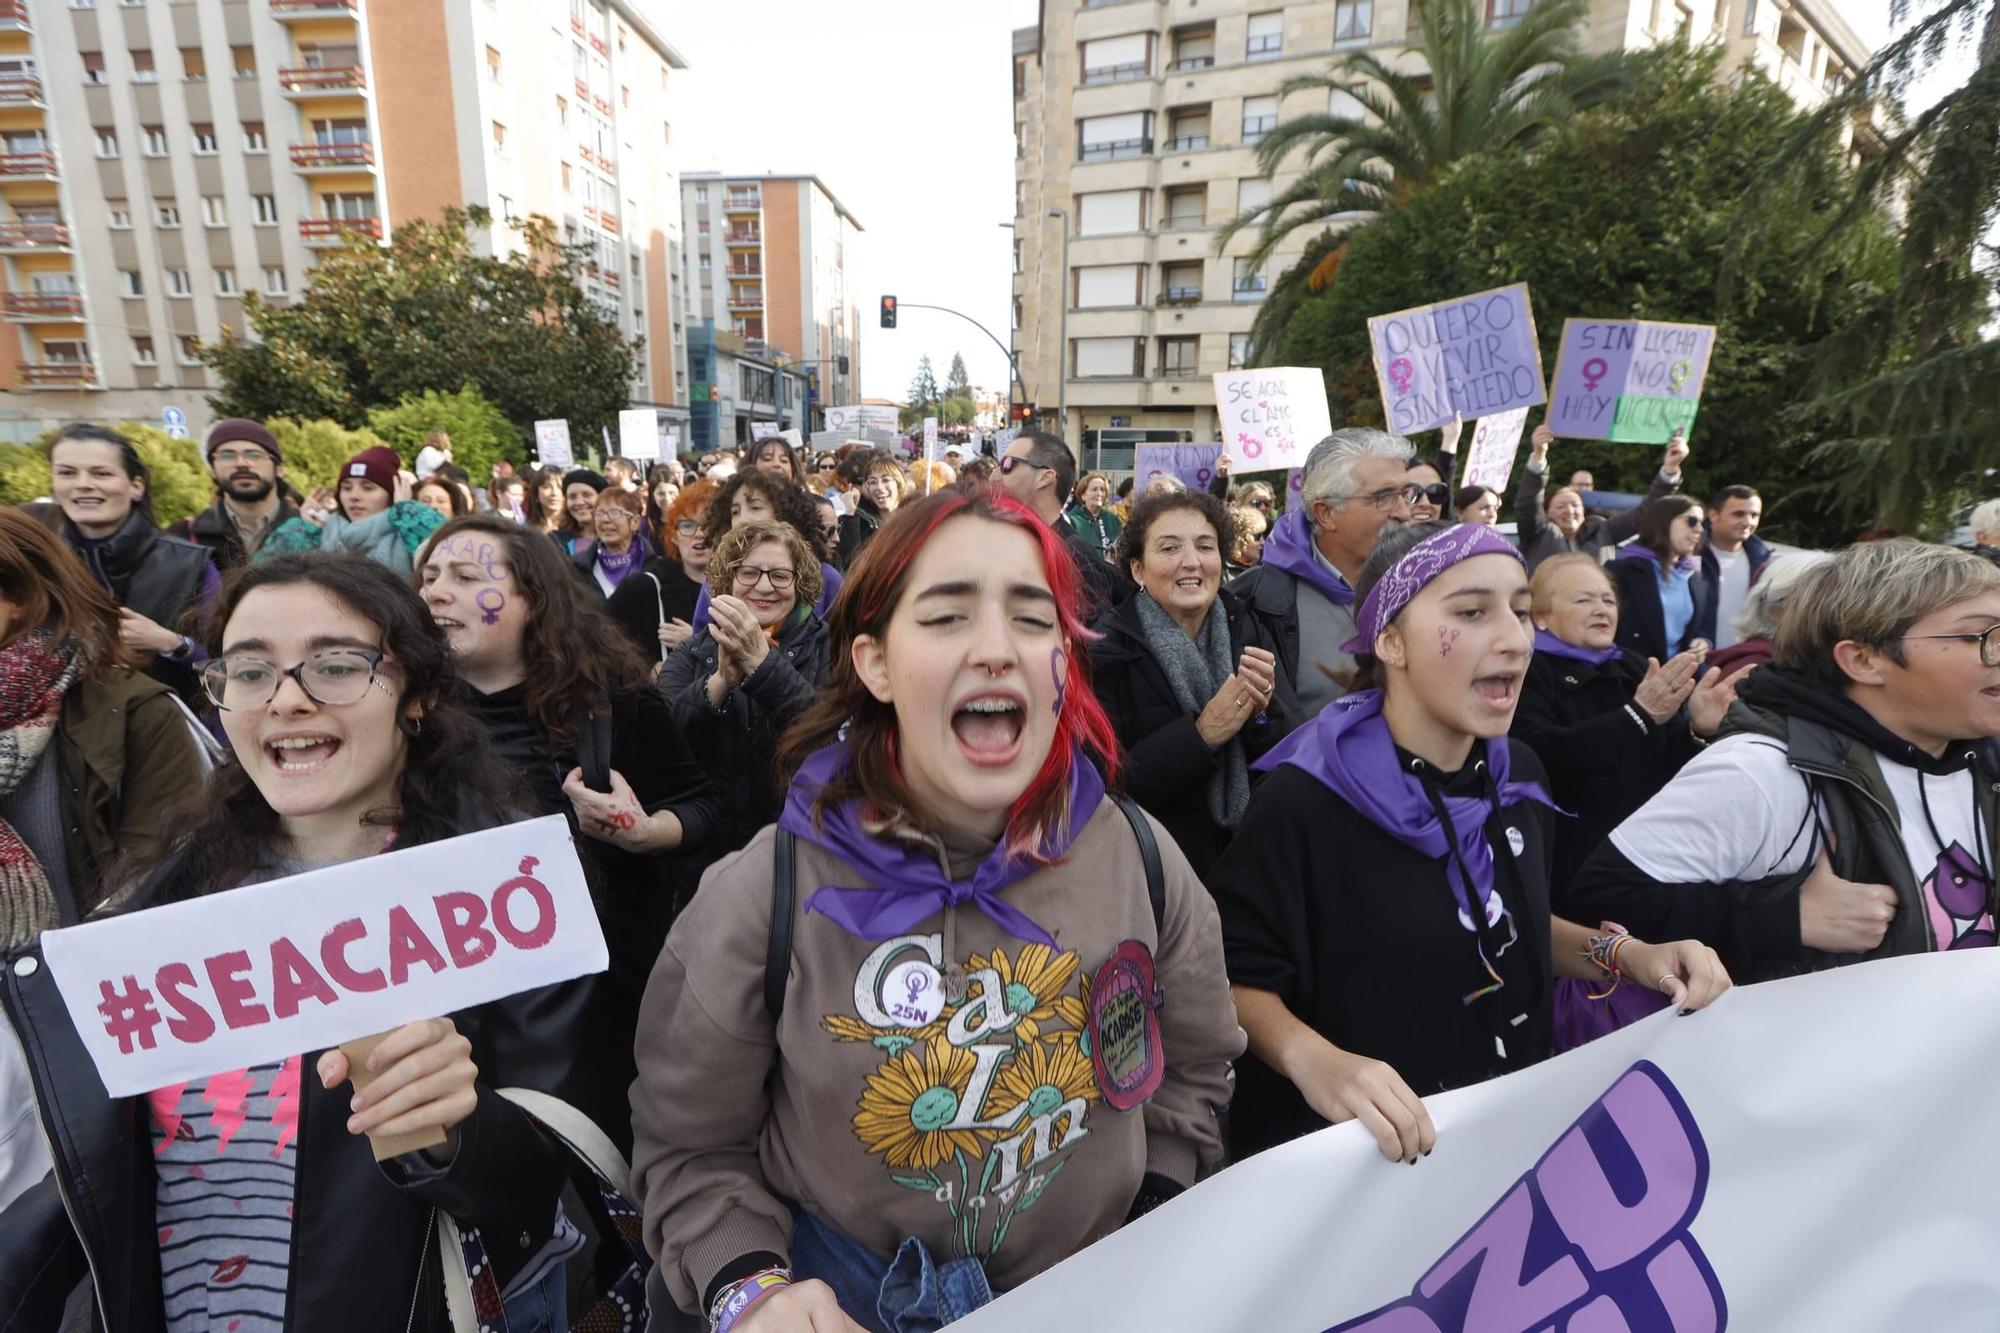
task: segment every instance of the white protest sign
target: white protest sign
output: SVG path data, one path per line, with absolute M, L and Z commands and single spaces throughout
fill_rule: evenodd
M 1322 372 L 1308 368 L 1268 368 L 1219 372 L 1212 376 L 1225 452 L 1235 467 L 1243 471 L 1269 471 L 1302 466 L 1310 450 L 1332 431 Z
M 1039 1329 L 1414 1333 L 1680 1333 L 1915 1330 L 1931 1333 L 1991 1333 L 2000 1315 L 2000 1073 L 1988 1054 L 2000 1046 L 2000 950 L 1973 949 L 1876 961 L 1736 990 L 1689 1019 L 1666 1012 L 1515 1075 L 1425 1100 L 1437 1130 L 1436 1149 L 1413 1169 L 1384 1159 L 1364 1126 L 1351 1121 L 1242 1161 L 954 1325 L 952 1333 Z
M 129 1096 L 334 1045 L 605 969 L 608 953 L 565 820 L 551 816 L 47 933 L 41 947 L 75 1025 L 111 1096 Z
M 923 456 L 926 460 L 935 461 L 938 456 L 939 434 L 939 422 L 937 417 L 924 417 L 923 422 Z
M 537 458 L 543 466 L 567 469 L 574 466 L 569 424 L 566 419 L 538 420 L 535 424 Z
M 856 433 L 862 429 L 862 407 L 857 404 L 828 406 L 823 411 L 824 429 L 829 432 Z
M 637 461 L 654 461 L 660 457 L 660 439 L 657 413 L 651 408 L 622 410 L 618 415 L 619 429 L 619 452 L 621 456 Z
M 779 437 L 780 430 L 776 423 L 768 422 L 753 422 L 751 426 L 751 433 L 753 442 L 760 443 L 764 440 Z
M 1482 486 L 1502 494 L 1513 469 L 1528 412 L 1528 408 L 1518 408 L 1480 418 L 1475 422 L 1468 453 L 1464 484 Z

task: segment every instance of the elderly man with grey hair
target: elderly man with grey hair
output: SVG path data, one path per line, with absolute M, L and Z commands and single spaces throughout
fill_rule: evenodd
M 1968 522 L 1975 553 L 2000 566 L 2000 499 L 1991 499 L 1980 504 L 1971 511 Z
M 1303 471 L 1301 505 L 1279 518 L 1265 544 L 1262 563 L 1240 576 L 1231 586 L 1278 650 L 1278 691 L 1296 696 L 1295 717 L 1309 717 L 1345 693 L 1354 662 L 1341 648 L 1356 633 L 1354 585 L 1384 525 L 1392 521 L 1407 521 L 1416 488 L 1403 478 L 1413 449 L 1406 439 L 1374 429 L 1348 428 L 1334 432 L 1311 450 Z

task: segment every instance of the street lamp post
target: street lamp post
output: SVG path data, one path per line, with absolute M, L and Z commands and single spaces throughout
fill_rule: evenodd
M 1049 209 L 1047 216 L 1060 219 L 1062 224 L 1061 281 L 1059 292 L 1061 303 L 1061 314 L 1059 326 L 1059 391 L 1058 414 L 1064 438 L 1067 442 L 1066 390 L 1069 373 L 1069 352 L 1067 340 L 1067 316 L 1070 298 L 1070 267 L 1068 261 L 1070 233 L 1070 214 L 1065 206 Z

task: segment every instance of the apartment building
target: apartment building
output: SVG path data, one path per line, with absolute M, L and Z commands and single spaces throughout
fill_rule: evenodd
M 686 424 L 686 364 L 680 294 L 679 191 L 671 166 L 670 73 L 686 62 L 626 0 L 0 0 L 0 323 L 0 438 L 26 438 L 53 422 L 82 418 L 153 418 L 176 406 L 199 435 L 215 382 L 193 355 L 196 343 L 246 329 L 242 298 L 252 290 L 277 303 L 300 296 L 320 255 L 352 238 L 386 242 L 393 227 L 454 205 L 485 205 L 495 221 L 482 243 L 503 252 L 521 244 L 520 220 L 539 212 L 597 252 L 586 291 L 648 346 L 631 398 Z
M 689 321 L 712 320 L 717 327 L 751 343 L 762 343 L 786 360 L 808 365 L 820 405 L 857 402 L 859 387 L 858 241 L 862 225 L 817 176 L 774 175 L 744 176 L 690 171 L 680 183 L 686 251 Z
M 1217 439 L 1211 373 L 1244 365 L 1253 320 L 1271 277 L 1293 264 L 1309 237 L 1301 233 L 1262 270 L 1248 263 L 1255 235 L 1239 235 L 1217 256 L 1219 228 L 1297 179 L 1296 163 L 1269 181 L 1260 176 L 1254 148 L 1282 118 L 1313 111 L 1356 111 L 1345 94 L 1280 93 L 1289 78 L 1323 72 L 1346 52 L 1365 49 L 1413 70 L 1422 65 L 1406 48 L 1419 26 L 1417 0 L 1185 0 L 1045 0 L 1039 25 L 1013 33 L 1016 176 L 1013 336 L 1027 395 L 1050 425 L 1064 403 L 1063 433 L 1091 464 L 1126 466 L 1133 443 Z M 1871 55 L 1828 0 L 1593 0 L 1588 43 L 1606 52 L 1674 40 L 1723 42 L 1726 73 L 1754 65 L 1810 106 L 1846 84 Z M 1516 23 L 1535 0 L 1483 0 L 1492 25 Z M 1857 139 L 1880 130 L 1873 121 L 1856 126 Z

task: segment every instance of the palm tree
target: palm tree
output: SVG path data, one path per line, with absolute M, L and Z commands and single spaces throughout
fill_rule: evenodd
M 1282 85 L 1281 97 L 1306 92 L 1348 94 L 1362 113 L 1311 112 L 1279 122 L 1258 147 L 1259 165 L 1268 179 L 1294 151 L 1303 151 L 1306 171 L 1288 188 L 1224 226 L 1215 253 L 1248 227 L 1262 228 L 1248 259 L 1265 264 L 1291 236 L 1316 228 L 1303 257 L 1275 281 L 1251 331 L 1253 360 L 1270 354 L 1300 302 L 1332 278 L 1346 236 L 1436 181 L 1458 160 L 1531 142 L 1578 111 L 1617 99 L 1632 89 L 1643 57 L 1624 53 L 1590 57 L 1578 40 L 1589 0 L 1542 0 L 1509 28 L 1488 28 L 1480 0 L 1434 0 L 1422 8 L 1421 38 L 1411 49 L 1421 54 L 1429 74 L 1409 74 L 1367 51 L 1346 55 L 1322 75 L 1299 76 Z

